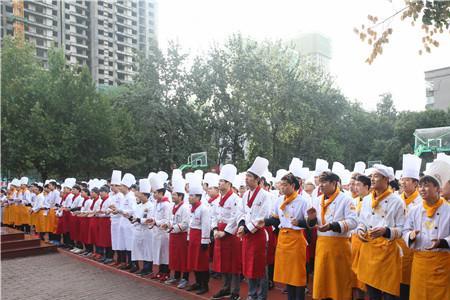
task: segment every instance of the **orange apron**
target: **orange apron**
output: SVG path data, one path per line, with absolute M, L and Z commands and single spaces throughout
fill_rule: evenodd
M 17 209 L 18 213 L 18 221 L 17 225 L 29 225 L 30 223 L 30 215 L 29 210 L 31 209 L 27 206 L 23 205 L 18 205 Z
M 46 232 L 55 233 L 57 229 L 58 223 L 58 219 L 56 215 L 56 210 L 53 208 L 51 208 L 48 212 L 46 228 Z
M 314 271 L 313 290 L 313 299 L 331 298 L 337 300 L 352 300 L 351 271 L 351 245 L 349 239 L 346 237 L 341 237 L 319 236 L 317 240 Z
M 410 296 L 410 300 L 439 300 L 450 299 L 450 252 L 420 251 L 415 251 L 413 255 Z
M 46 232 L 47 228 L 47 217 L 45 214 L 46 211 L 42 209 L 35 213 L 35 231 L 40 233 L 42 232 Z
M 9 205 L 7 206 L 5 206 L 3 212 L 3 216 L 2 223 L 6 225 L 11 225 L 11 206 Z
M 362 242 L 358 237 L 357 234 L 352 234 L 351 238 L 351 242 L 352 268 L 352 277 L 351 275 L 352 283 L 352 288 L 356 288 L 362 290 L 362 291 L 366 291 L 366 287 L 364 283 L 358 280 L 356 274 L 357 263 L 359 259 L 360 250 Z
M 31 208 L 30 210 L 30 225 L 32 226 L 36 226 L 36 221 L 37 213 L 32 212 Z
M 304 237 L 302 230 L 284 229 L 280 229 L 278 237 L 278 241 L 275 254 L 274 273 L 274 281 L 277 282 L 294 286 L 306 286 L 306 249 L 307 243 Z
M 16 204 L 12 204 L 10 207 L 10 224 L 13 225 L 17 225 L 18 223 L 18 206 Z
M 381 237 L 367 242 L 363 242 L 360 249 L 360 253 L 356 270 L 357 278 L 364 283 L 382 291 L 399 297 L 400 291 L 401 269 L 401 260 L 399 247 L 396 241 L 390 241 Z
M 400 248 L 402 249 L 403 255 L 401 258 L 401 269 L 402 273 L 401 278 L 401 284 L 410 285 L 411 273 L 413 254 L 413 250 L 407 246 L 404 240 L 403 239 L 399 239 L 397 240 L 396 240 Z

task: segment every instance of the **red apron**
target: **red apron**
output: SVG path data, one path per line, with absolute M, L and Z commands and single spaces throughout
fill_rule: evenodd
M 209 249 L 209 255 L 211 263 L 213 261 L 214 253 L 214 240 L 211 240 L 210 246 Z
M 188 252 L 188 256 L 187 267 L 189 271 L 199 271 L 197 272 L 205 271 L 209 271 L 209 249 L 204 249 L 206 250 L 201 249 L 201 230 L 197 229 L 191 228 L 189 234 Z
M 98 218 L 94 217 L 88 217 L 88 233 L 86 243 L 89 244 L 96 244 L 96 240 L 98 228 Z
M 79 224 L 80 222 L 79 231 L 79 238 L 82 243 L 86 244 L 88 243 L 89 227 L 89 222 L 90 218 L 86 217 L 79 217 Z
M 112 246 L 111 237 L 111 222 L 109 217 L 100 217 L 102 218 L 97 218 L 98 229 L 98 233 L 96 236 L 96 246 L 101 247 L 110 247 Z
M 58 217 L 57 228 L 55 234 L 63 234 L 64 232 L 64 228 L 65 226 L 64 221 L 64 217 L 62 216 L 60 217 Z
M 316 253 L 317 233 L 317 228 L 315 227 L 311 229 L 309 229 L 311 234 L 311 241 L 306 247 L 306 262 L 308 263 L 311 261 L 309 260 L 314 260 L 315 255 L 316 257 Z M 303 230 L 303 235 L 307 240 L 307 230 Z
M 63 211 L 63 215 L 60 217 L 58 217 L 58 223 L 57 227 L 56 234 L 64 234 L 69 232 L 70 222 L 70 215 L 71 215 L 70 211 Z
M 80 218 L 76 216 L 72 215 L 70 217 L 70 224 L 69 228 L 70 236 L 73 241 L 81 241 L 80 238 L 79 230 L 80 222 Z
M 243 274 L 246 278 L 251 279 L 256 279 L 263 278 L 265 274 L 266 260 L 266 234 L 265 230 L 258 230 L 254 233 L 249 233 L 245 234 L 243 238 L 242 249 L 242 262 Z
M 171 233 L 169 237 L 169 269 L 174 271 L 183 272 L 187 272 L 187 255 L 188 249 L 187 232 L 182 232 L 178 233 Z
M 266 226 L 265 229 L 267 233 L 269 238 L 268 241 L 267 254 L 266 261 L 267 265 L 273 265 L 275 261 L 275 253 L 277 242 L 277 237 L 273 230 L 273 227 L 271 226 Z
M 215 239 L 214 250 L 214 255 L 212 267 L 213 271 L 220 273 L 224 273 L 241 274 L 242 262 L 242 255 L 241 257 L 242 248 L 241 243 L 238 237 L 234 235 L 226 234 L 225 236 L 219 239 Z M 218 223 L 218 231 L 224 231 L 226 224 L 222 223 Z

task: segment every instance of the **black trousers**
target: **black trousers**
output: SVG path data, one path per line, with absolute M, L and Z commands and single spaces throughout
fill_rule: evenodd
M 203 271 L 201 272 L 194 272 L 196 282 L 200 287 L 204 288 L 209 289 L 209 271 Z
M 383 292 L 380 290 L 368 285 L 366 285 L 367 287 L 367 295 L 369 299 L 370 300 L 398 300 L 399 298 L 397 296 L 389 294 L 390 293 Z
M 287 285 L 288 299 L 289 300 L 304 300 L 305 298 L 305 286 L 298 287 L 298 286 Z

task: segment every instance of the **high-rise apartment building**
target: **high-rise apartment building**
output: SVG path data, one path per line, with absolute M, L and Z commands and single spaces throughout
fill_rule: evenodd
M 45 0 L 23 1 L 24 11 L 23 20 L 14 16 L 13 11 L 14 0 L 3 0 L 0 7 L 1 11 L 1 37 L 8 35 L 14 35 L 14 22 L 24 22 L 24 38 L 35 45 L 37 57 L 43 61 L 45 67 L 47 64 L 49 47 L 63 47 L 67 61 L 72 64 L 87 65 L 91 71 L 94 81 L 99 85 L 115 85 L 131 81 L 136 71 L 137 54 L 141 53 L 147 57 L 151 51 L 151 47 L 157 42 L 155 21 L 157 8 L 155 0 L 59 0 Z

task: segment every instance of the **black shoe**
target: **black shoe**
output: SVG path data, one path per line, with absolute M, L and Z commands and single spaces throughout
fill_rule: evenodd
M 129 265 L 124 265 L 118 268 L 121 270 L 128 270 L 132 269 L 132 265 L 131 265 L 127 264 Z
M 141 270 L 140 272 L 136 273 L 137 275 L 141 276 L 145 276 L 151 274 L 151 271 L 149 270 Z
M 275 287 L 274 282 L 273 281 L 269 281 L 268 285 L 268 289 L 271 290 Z
M 206 293 L 210 290 L 208 288 L 204 287 L 200 288 L 196 293 L 197 295 L 201 295 Z
M 136 266 L 133 266 L 129 271 L 131 273 L 135 273 L 140 269 Z
M 230 298 L 232 300 L 240 300 L 241 299 L 239 295 L 232 294 Z
M 193 284 L 186 289 L 186 291 L 195 291 L 200 289 L 201 287 L 199 284 L 195 283 Z
M 223 289 L 221 290 L 215 294 L 213 295 L 211 299 L 221 299 L 227 297 L 227 298 L 231 296 L 231 295 L 230 291 L 224 290 Z

